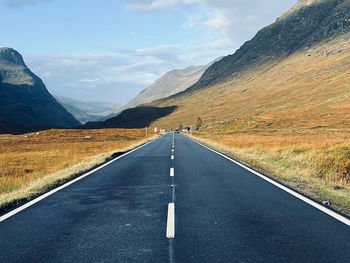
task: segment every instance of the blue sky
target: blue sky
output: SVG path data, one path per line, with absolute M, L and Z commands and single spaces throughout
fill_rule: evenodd
M 86 100 L 99 100 L 125 103 L 167 71 L 194 65 L 203 65 L 220 56 L 231 54 L 241 45 L 252 37 L 261 28 L 271 23 L 279 16 L 295 4 L 296 0 L 154 0 L 147 1 L 121 0 L 0 0 L 0 26 L 1 30 L 0 45 L 14 48 L 22 54 L 28 66 L 43 80 L 51 93 Z

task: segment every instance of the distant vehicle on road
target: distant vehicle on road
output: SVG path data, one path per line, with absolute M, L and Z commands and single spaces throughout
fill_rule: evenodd
M 179 130 L 175 130 L 175 133 L 179 133 Z

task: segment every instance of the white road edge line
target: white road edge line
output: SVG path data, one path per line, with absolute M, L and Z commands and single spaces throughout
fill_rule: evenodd
M 289 188 L 281 184 L 262 174 L 254 170 L 235 160 L 213 149 L 212 149 L 205 145 L 191 138 L 187 137 L 185 137 L 195 142 L 205 148 L 223 157 L 236 164 L 252 173 L 266 181 L 274 185 L 288 193 L 299 199 L 316 208 L 332 217 L 345 224 L 349 226 L 350 226 L 350 220 L 347 218 L 327 208 L 308 198 Z
M 111 164 L 121 158 L 135 151 L 136 151 L 157 140 L 162 137 L 160 137 L 155 140 L 151 141 L 132 150 L 108 162 L 98 167 L 93 170 L 82 175 L 58 187 L 40 196 L 21 206 L 7 213 L 0 217 L 0 222 L 2 222 L 7 219 L 22 211 L 31 206 L 48 197 L 57 192 L 82 179 Z
M 168 205 L 168 209 L 167 226 L 166 236 L 168 239 L 172 239 L 175 238 L 175 204 L 173 203 L 169 203 Z
M 174 177 L 174 168 L 170 168 L 170 177 Z

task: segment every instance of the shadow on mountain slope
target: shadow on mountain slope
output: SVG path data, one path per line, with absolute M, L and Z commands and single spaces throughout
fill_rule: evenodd
M 150 126 L 152 122 L 157 120 L 168 115 L 169 115 L 177 109 L 177 106 L 161 107 L 140 106 L 140 107 L 133 108 L 125 110 L 115 117 L 109 119 L 103 122 L 90 122 L 85 125 L 80 127 L 86 129 L 113 128 L 142 128 Z
M 0 119 L 0 134 L 5 134 L 20 135 L 22 134 L 36 132 L 46 130 L 53 128 L 54 127 L 42 126 L 32 126 L 24 124 L 18 123 L 14 123 L 2 122 Z M 59 128 L 61 127 L 56 127 Z

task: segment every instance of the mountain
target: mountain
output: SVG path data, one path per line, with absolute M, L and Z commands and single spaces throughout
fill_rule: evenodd
M 349 17 L 349 1 L 339 0 L 299 0 L 297 4 L 290 10 L 277 19 L 275 23 L 260 30 L 253 39 L 247 42 L 238 50 L 233 54 L 225 57 L 211 66 L 196 84 L 190 88 L 195 89 L 201 88 L 234 78 L 237 73 L 249 70 L 253 67 L 257 67 L 270 62 L 277 62 L 289 56 L 299 50 L 306 49 L 337 34 L 347 32 L 350 24 Z
M 173 70 L 165 74 L 157 80 L 150 86 L 141 92 L 134 98 L 126 104 L 121 108 L 119 109 L 120 111 L 126 109 L 135 107 L 139 105 L 163 98 L 165 98 L 185 90 L 197 82 L 203 74 L 207 68 L 211 66 L 214 62 L 218 61 L 223 57 L 220 57 L 206 65 L 202 66 L 193 66 L 183 69 L 177 70 Z
M 66 97 L 60 96 L 54 96 L 56 100 L 74 116 L 78 120 L 82 123 L 97 121 L 106 116 L 115 113 L 116 109 L 120 108 L 121 105 L 114 103 L 110 102 L 92 101 L 87 102 L 85 101 L 81 101 Z
M 0 48 L 0 126 L 3 130 L 8 126 L 15 128 L 17 125 L 24 129 L 24 127 L 70 127 L 80 125 L 80 123 L 65 109 L 60 105 L 48 91 L 41 79 L 34 74 L 26 65 L 21 55 L 15 50 L 11 48 Z
M 177 107 L 168 115 L 156 120 L 151 124 L 167 128 L 178 127 L 180 123 L 187 124 L 195 124 L 198 117 L 202 119 L 204 124 L 213 122 L 239 118 L 244 119 L 248 122 L 257 119 L 262 120 L 272 125 L 297 125 L 305 127 L 350 127 L 350 89 L 348 84 L 350 80 L 350 10 L 350 0 L 300 0 L 293 8 L 285 13 L 272 24 L 262 29 L 250 40 L 245 43 L 233 54 L 225 57 L 208 68 L 199 80 L 187 90 L 171 96 L 145 105 L 149 107 Z

